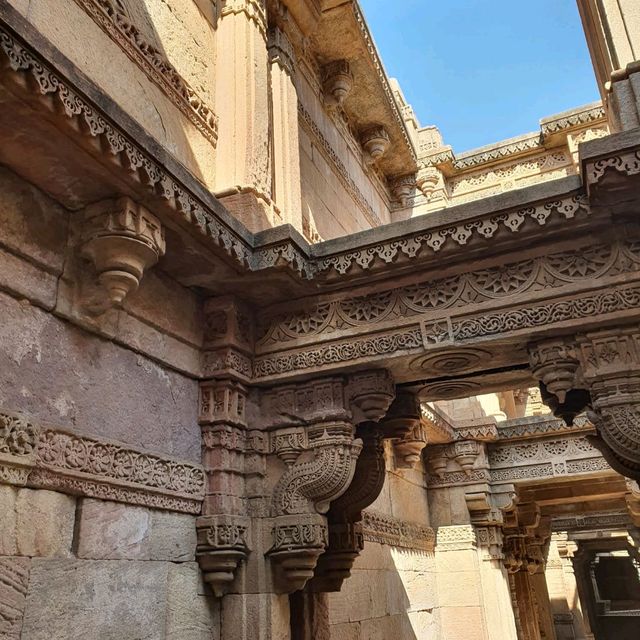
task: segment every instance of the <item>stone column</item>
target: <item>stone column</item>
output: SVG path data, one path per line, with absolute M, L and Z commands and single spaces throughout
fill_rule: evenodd
M 640 6 L 636 0 L 577 0 L 597 80 L 604 103 L 607 107 L 613 130 L 627 130 L 640 126 Z
M 566 532 L 559 532 L 552 537 L 556 546 L 562 568 L 563 581 L 565 589 L 565 595 L 569 611 L 571 615 L 575 640 L 582 640 L 587 638 L 587 629 L 588 625 L 585 625 L 585 612 L 583 611 L 577 584 L 573 563 L 573 558 L 578 548 L 576 542 L 569 540 Z
M 298 129 L 298 97 L 294 80 L 295 68 L 295 56 L 293 48 L 284 31 L 274 26 L 268 33 L 269 55 L 271 66 L 271 97 L 273 112 L 273 168 L 275 187 L 273 197 L 280 214 L 280 222 L 290 224 L 302 233 L 302 221 L 299 142 Z
M 216 195 L 252 232 L 273 226 L 271 182 L 270 112 L 269 66 L 267 48 L 267 21 L 265 0 L 226 0 L 221 10 L 216 33 L 216 111 L 219 117 L 219 131 L 216 160 Z

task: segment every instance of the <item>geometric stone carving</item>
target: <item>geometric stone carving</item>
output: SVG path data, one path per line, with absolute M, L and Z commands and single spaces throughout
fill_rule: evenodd
M 126 296 L 137 288 L 145 270 L 154 264 L 165 253 L 165 245 L 163 229 L 159 220 L 145 208 L 125 196 L 116 200 L 106 200 L 89 206 L 85 209 L 82 236 L 81 254 L 92 261 L 98 274 L 99 281 L 106 290 L 110 306 L 120 306 Z
M 360 140 L 365 153 L 365 160 L 366 164 L 372 164 L 377 162 L 386 152 L 390 144 L 390 138 L 384 127 L 380 125 L 374 125 L 361 133 Z
M 196 525 L 198 546 L 196 556 L 203 574 L 204 580 L 210 585 L 215 596 L 221 597 L 234 578 L 234 573 L 241 562 L 245 560 L 249 551 L 248 536 L 250 525 L 249 519 L 236 516 L 222 515 L 218 516 L 205 516 L 198 518 Z
M 325 65 L 322 70 L 323 80 L 323 96 L 325 106 L 330 109 L 341 107 L 352 88 L 353 84 L 353 78 L 348 61 L 344 60 L 338 60 Z

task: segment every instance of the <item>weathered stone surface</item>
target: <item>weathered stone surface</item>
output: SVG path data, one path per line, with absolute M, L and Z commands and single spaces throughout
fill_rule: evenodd
M 229 594 L 222 600 L 221 625 L 221 632 L 220 637 L 225 640 L 289 640 L 290 636 L 289 615 L 289 601 L 288 596 L 268 594 L 247 594 L 241 595 Z
M 0 288 L 6 290 L 19 297 L 27 299 L 36 304 L 49 309 L 55 307 L 57 282 L 57 276 L 47 272 L 24 259 L 7 251 L 0 250 Z
M 194 517 L 187 515 L 161 511 L 112 502 L 83 498 L 79 514 L 77 555 L 81 558 L 98 559 L 118 559 L 188 561 L 195 559 L 196 534 Z
M 75 515 L 75 498 L 61 493 L 44 490 L 19 489 L 2 485 L 0 489 L 0 555 L 41 556 L 52 556 L 63 557 L 71 555 Z
M 205 593 L 198 565 L 194 562 L 170 565 L 167 586 L 166 640 L 210 640 L 219 637 L 220 614 L 219 610 L 220 602 Z
M 0 167 L 0 188 L 2 195 L 0 202 L 0 228 L 2 228 L 2 244 L 13 252 L 26 257 L 56 274 L 61 273 L 67 239 L 67 225 L 68 213 L 50 198 L 6 168 Z
M 208 605 L 199 593 L 197 566 L 193 563 L 178 565 L 165 562 L 112 560 L 50 560 L 34 559 L 32 566 L 21 640 L 35 640 L 57 638 L 68 640 L 120 640 L 127 638 L 143 640 L 177 639 L 200 640 L 215 638 L 218 624 L 216 604 Z
M 0 561 L 0 637 L 4 640 L 20 640 L 23 616 L 28 583 L 30 560 L 26 558 L 2 557 Z
M 200 460 L 200 435 L 197 423 L 197 382 L 167 370 L 143 356 L 90 335 L 31 306 L 20 303 L 0 293 L 0 406 L 12 411 L 22 411 L 34 420 L 71 428 L 80 433 L 118 440 L 156 452 L 196 461 Z

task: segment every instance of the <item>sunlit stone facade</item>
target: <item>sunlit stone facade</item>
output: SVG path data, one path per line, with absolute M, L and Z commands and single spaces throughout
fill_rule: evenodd
M 387 77 L 362 12 L 352 0 L 3 0 L 0 8 L 0 638 L 10 640 L 459 640 L 597 640 L 637 638 L 639 617 L 640 433 L 640 12 L 634 0 L 578 0 L 602 101 L 540 120 L 539 131 L 464 153 L 447 146 L 436 126 L 421 126 L 397 83 Z

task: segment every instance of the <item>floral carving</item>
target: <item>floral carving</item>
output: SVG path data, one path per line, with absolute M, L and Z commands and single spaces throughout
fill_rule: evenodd
M 27 456 L 33 453 L 37 444 L 37 430 L 35 426 L 22 417 L 4 414 L 0 414 L 0 453 L 3 453 L 18 456 Z

